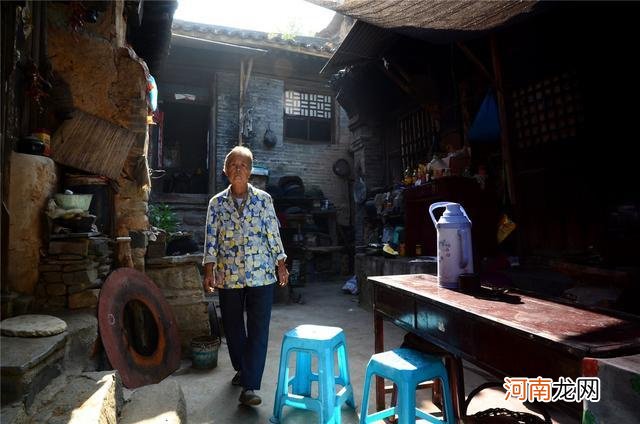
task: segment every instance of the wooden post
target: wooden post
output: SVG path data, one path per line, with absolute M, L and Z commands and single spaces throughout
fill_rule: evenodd
M 208 159 L 209 163 L 208 186 L 208 192 L 211 196 L 216 193 L 217 177 L 217 146 L 216 129 L 217 107 L 217 73 L 214 73 L 210 91 L 211 102 L 209 130 L 208 149 L 209 155 Z
M 240 72 L 239 91 L 240 89 L 239 96 L 239 114 L 238 127 L 239 125 L 238 132 L 238 145 L 242 147 L 242 139 L 243 117 L 244 90 L 244 60 L 241 60 L 240 65 Z
M 508 125 L 505 104 L 501 64 L 495 34 L 491 34 L 490 39 L 491 54 L 494 71 L 496 88 L 496 97 L 498 105 L 499 115 L 501 130 L 500 134 L 501 138 L 501 145 L 503 165 L 505 170 L 507 191 L 511 205 L 515 207 L 517 202 L 514 177 L 513 172 L 511 152 L 509 140 Z
M 239 128 L 238 145 L 243 145 L 243 136 L 242 132 L 243 128 L 244 108 L 244 102 L 249 81 L 251 74 L 253 62 L 253 58 L 249 58 L 247 63 L 246 72 L 245 71 L 245 64 L 244 60 L 241 60 L 240 75 L 240 88 L 239 111 Z

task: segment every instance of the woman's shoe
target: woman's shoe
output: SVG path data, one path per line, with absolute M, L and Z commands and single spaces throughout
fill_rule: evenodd
M 240 386 L 241 384 L 240 370 L 234 376 L 231 381 L 232 385 L 236 386 Z
M 243 390 L 239 398 L 239 402 L 244 405 L 249 406 L 256 406 L 261 404 L 261 397 L 256 394 L 255 394 L 253 390 Z

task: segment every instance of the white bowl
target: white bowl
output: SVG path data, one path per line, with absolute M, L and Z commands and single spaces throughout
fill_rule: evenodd
M 54 195 L 54 198 L 58 206 L 66 210 L 75 209 L 88 210 L 93 196 L 92 194 L 65 194 L 59 193 Z

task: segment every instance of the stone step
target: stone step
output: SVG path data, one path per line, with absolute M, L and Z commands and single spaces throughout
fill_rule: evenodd
M 144 386 L 131 391 L 125 390 L 125 394 L 126 400 L 121 414 L 118 423 L 125 424 L 141 423 L 148 424 L 174 424 L 187 423 L 187 414 L 185 398 L 181 386 L 175 381 L 166 379 L 157 384 Z
M 14 402 L 22 402 L 27 408 L 32 404 L 36 394 L 44 388 L 56 377 L 62 373 L 67 332 L 45 337 L 14 337 L 0 336 L 0 363 L 2 406 Z
M 97 369 L 97 358 L 92 358 L 93 348 L 98 336 L 98 325 L 94 310 L 66 312 L 56 315 L 66 323 L 66 331 L 55 335 L 43 337 L 15 337 L 1 336 L 0 343 L 2 347 L 0 362 L 2 405 L 6 405 L 14 402 L 23 402 L 25 407 L 29 408 L 36 395 L 43 389 L 56 377 L 65 371 L 79 373 L 85 371 L 93 371 Z
M 95 345 L 98 340 L 98 322 L 95 310 L 81 310 L 77 311 L 67 311 L 51 314 L 65 321 L 67 325 L 67 341 L 65 346 L 64 365 L 65 372 L 74 373 L 96 371 L 99 367 L 97 355 L 94 355 Z
M 114 371 L 106 371 L 104 372 L 89 372 L 78 374 L 63 374 L 52 380 L 50 384 L 34 397 L 34 401 L 29 407 L 25 408 L 23 403 L 17 403 L 7 408 L 2 408 L 2 424 L 40 423 L 59 424 L 81 424 L 88 423 L 111 424 L 117 423 L 123 402 L 122 384 L 118 373 Z

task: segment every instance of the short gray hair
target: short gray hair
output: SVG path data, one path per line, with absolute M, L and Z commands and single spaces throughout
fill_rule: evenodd
M 253 155 L 250 149 L 246 147 L 242 146 L 236 146 L 226 155 L 224 163 L 224 170 L 227 171 L 227 166 L 229 162 L 234 156 L 238 156 L 243 158 L 247 160 L 249 164 L 249 169 L 251 172 L 253 160 Z

